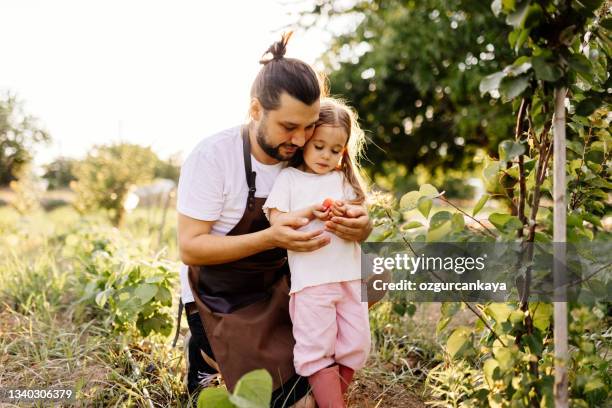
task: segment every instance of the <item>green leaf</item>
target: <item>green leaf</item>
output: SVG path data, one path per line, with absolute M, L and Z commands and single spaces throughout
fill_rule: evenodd
M 496 323 L 502 323 L 506 321 L 514 309 L 506 303 L 492 303 L 485 307 L 485 312 L 489 315 L 494 319 Z
M 452 225 L 452 229 L 457 232 L 458 232 L 462 231 L 465 227 L 465 220 L 463 214 L 459 213 L 454 213 L 451 220 Z
M 589 213 L 585 213 L 583 216 L 584 219 L 592 224 L 601 228 L 603 227 L 602 223 L 601 222 L 601 218 Z
M 451 317 L 441 317 L 438 322 L 436 326 L 436 336 L 437 336 L 445 329 L 448 324 L 452 319 Z
M 231 403 L 227 390 L 222 388 L 216 388 L 210 387 L 202 390 L 198 396 L 197 405 L 198 408 L 235 408 L 235 405 Z
M 574 112 L 578 115 L 587 117 L 591 115 L 595 110 L 601 106 L 601 99 L 598 97 L 590 97 L 583 100 L 577 105 Z
M 107 289 L 105 290 L 100 292 L 96 295 L 95 300 L 96 304 L 100 307 L 103 308 L 106 303 L 108 299 L 111 289 Z
M 603 188 L 608 189 L 612 189 L 612 183 L 605 179 L 601 177 L 593 177 L 587 181 L 588 184 L 595 187 Z
M 588 382 L 587 383 L 584 388 L 585 393 L 591 393 L 599 389 L 601 389 L 605 387 L 604 383 L 598 378 L 594 378 Z
M 543 18 L 544 14 L 540 5 L 538 4 L 533 4 L 529 6 L 523 25 L 525 28 L 529 28 L 538 26 Z
M 446 221 L 448 221 L 452 219 L 452 215 L 453 214 L 448 211 L 439 211 L 433 215 L 430 221 L 429 226 L 430 229 L 434 229 L 438 227 L 444 223 Z
M 422 227 L 423 225 L 421 222 L 417 221 L 411 221 L 406 223 L 401 226 L 401 229 L 404 230 L 412 229 Z
M 505 140 L 499 143 L 498 150 L 500 161 L 504 162 L 511 161 L 520 155 L 525 153 L 525 145 L 511 140 Z
M 456 358 L 463 357 L 469 354 L 473 351 L 472 338 L 472 329 L 468 327 L 464 326 L 460 326 L 455 329 L 449 337 L 447 341 L 446 347 L 449 354 L 451 358 Z
M 441 241 L 440 240 L 448 235 L 452 232 L 452 223 L 450 220 L 444 222 L 438 227 L 434 229 L 430 229 L 427 233 L 426 240 L 429 242 Z
M 488 200 L 490 196 L 488 194 L 484 194 L 479 200 L 475 206 L 472 213 L 472 216 L 474 216 L 481 211 L 484 206 Z
M 461 304 L 458 302 L 443 302 L 441 306 L 441 317 L 437 324 L 436 331 L 437 335 L 445 328 L 452 319 L 453 316 L 460 310 Z
M 141 300 L 142 304 L 146 303 L 152 299 L 156 295 L 158 291 L 158 286 L 151 284 L 145 284 L 147 283 L 139 285 L 135 290 L 133 294 Z
M 442 302 L 441 309 L 440 308 L 441 314 L 441 315 L 447 317 L 451 317 L 455 315 L 461 308 L 461 303 L 459 302 Z
M 438 197 L 440 194 L 437 189 L 433 185 L 429 184 L 423 184 L 422 186 L 421 184 L 419 191 L 421 195 L 426 197 L 433 198 Z
M 158 275 L 153 275 L 155 276 L 151 276 L 145 279 L 144 283 L 159 283 L 163 281 L 164 280 L 164 276 Z
M 506 75 L 503 71 L 500 71 L 487 76 L 482 79 L 479 85 L 479 90 L 482 96 L 488 92 L 490 92 L 499 88 L 501 81 Z
M 513 324 L 518 324 L 523 322 L 525 316 L 523 311 L 521 310 L 515 310 L 510 313 L 509 317 L 509 321 Z
M 515 8 L 516 4 L 516 0 L 502 0 L 503 10 L 507 13 L 511 12 Z
M 499 231 L 507 233 L 515 231 L 523 227 L 523 225 L 517 217 L 506 214 L 498 213 L 492 213 L 488 219 Z
M 402 303 L 398 302 L 399 303 L 394 303 L 392 308 L 395 313 L 400 316 L 404 316 L 404 315 L 406 311 L 406 305 Z
M 591 63 L 583 54 L 579 53 L 574 53 L 569 56 L 568 62 L 570 67 L 574 70 L 583 74 L 590 75 L 592 72 L 592 68 Z
M 417 191 L 412 191 L 403 195 L 400 201 L 399 207 L 403 211 L 407 211 L 415 209 L 417 206 L 418 201 L 421 196 L 421 193 Z
M 502 374 L 509 370 L 513 368 L 514 360 L 514 356 L 512 352 L 509 348 L 501 347 L 497 347 L 493 349 L 495 358 L 499 364 L 499 367 Z
M 169 289 L 165 287 L 159 287 L 158 294 L 157 292 L 156 298 L 162 305 L 167 306 L 171 306 L 172 304 L 172 295 Z
M 587 11 L 592 12 L 598 9 L 601 5 L 603 1 L 604 0 L 577 0 L 575 2 L 583 6 Z
M 529 57 L 525 56 L 521 56 L 517 60 L 516 59 L 512 65 L 505 67 L 503 72 L 507 73 L 510 76 L 518 76 L 527 72 L 531 69 L 532 65 Z
M 418 209 L 425 218 L 428 218 L 430 211 L 432 207 L 433 203 L 432 199 L 428 197 L 421 197 L 418 201 L 417 207 Z
M 553 312 L 553 305 L 548 303 L 540 303 L 529 304 L 529 310 L 532 315 L 532 319 L 534 327 L 538 328 L 542 333 L 546 332 L 551 323 L 551 320 Z
M 511 46 L 517 54 L 519 51 L 522 46 L 529 37 L 531 29 L 517 29 L 510 33 L 509 40 Z
M 544 55 L 540 55 L 532 58 L 532 62 L 534 70 L 538 79 L 543 81 L 554 82 L 558 80 L 563 74 L 560 68 L 556 64 L 555 62 L 551 62 L 547 61 Z
M 573 213 L 572 213 L 567 216 L 567 226 L 570 227 L 582 227 L 582 218 L 579 214 Z
M 273 383 L 270 374 L 264 369 L 258 369 L 245 374 L 236 384 L 233 395 L 230 396 L 230 401 L 240 408 L 269 408 L 271 400 Z
M 612 18 L 606 18 L 600 22 L 600 26 L 606 29 L 607 30 L 612 31 Z
M 159 313 L 155 314 L 150 317 L 146 318 L 141 313 L 138 318 L 136 324 L 141 334 L 146 337 L 152 332 L 156 332 L 166 336 L 170 334 L 172 329 L 173 320 L 168 314 L 164 313 Z
M 483 173 L 485 180 L 489 183 L 493 184 L 497 183 L 498 179 L 498 177 L 501 167 L 501 163 L 498 161 L 492 161 L 488 166 L 484 168 Z
M 533 335 L 525 335 L 522 339 L 524 343 L 528 346 L 531 353 L 536 355 L 540 355 L 543 349 L 543 345 L 541 340 L 539 340 Z
M 506 19 L 506 23 L 514 27 L 514 28 L 523 27 L 524 22 L 529 8 L 529 1 L 522 1 L 518 6 L 517 4 L 516 10 L 508 15 Z
M 499 364 L 496 359 L 491 358 L 486 360 L 483 366 L 483 373 L 488 386 L 492 390 L 494 387 L 494 381 L 500 377 L 499 368 Z
M 511 100 L 523 93 L 523 92 L 529 85 L 529 76 L 519 76 L 517 77 L 507 77 L 502 80 L 500 88 L 500 92 L 507 100 Z

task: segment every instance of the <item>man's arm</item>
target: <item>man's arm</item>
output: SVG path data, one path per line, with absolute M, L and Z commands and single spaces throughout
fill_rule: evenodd
M 215 221 L 200 221 L 178 213 L 178 241 L 180 256 L 183 263 L 187 265 L 211 265 L 225 263 L 233 261 L 267 250 L 277 247 L 285 248 L 295 251 L 312 251 L 328 244 L 330 239 L 322 234 L 323 230 L 307 232 L 296 231 L 295 229 L 307 224 L 308 219 L 288 215 L 271 227 L 258 232 L 233 236 L 225 236 L 211 235 L 210 232 Z

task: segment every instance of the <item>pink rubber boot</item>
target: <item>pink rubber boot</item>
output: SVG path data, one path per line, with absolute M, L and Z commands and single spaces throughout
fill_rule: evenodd
M 345 408 L 345 404 L 343 398 L 343 394 L 341 390 L 341 381 L 338 364 L 321 370 L 315 373 L 309 377 L 309 382 L 318 407 L 321 408 Z
M 354 370 L 348 367 L 343 365 L 339 365 L 339 372 L 340 376 L 341 390 L 343 395 L 346 394 L 346 393 L 353 378 L 354 374 Z

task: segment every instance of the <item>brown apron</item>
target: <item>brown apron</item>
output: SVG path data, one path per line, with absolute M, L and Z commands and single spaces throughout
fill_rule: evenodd
M 246 373 L 255 369 L 264 368 L 272 375 L 275 390 L 295 375 L 293 363 L 293 348 L 295 343 L 288 309 L 289 297 L 289 273 L 286 250 L 277 248 L 228 263 L 215 265 L 189 266 L 189 280 L 199 314 L 215 358 L 228 389 L 232 390 L 239 378 Z M 266 199 L 255 197 L 255 173 L 251 169 L 250 144 L 247 127 L 243 126 L 242 133 L 245 169 L 249 192 L 245 211 L 240 221 L 227 235 L 241 235 L 259 231 L 271 226 L 261 209 Z

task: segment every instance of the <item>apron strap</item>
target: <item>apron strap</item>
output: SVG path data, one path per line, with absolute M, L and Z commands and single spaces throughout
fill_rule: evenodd
M 255 178 L 256 180 L 256 172 L 252 172 L 251 153 L 251 148 L 249 136 L 248 131 L 248 126 L 244 125 L 241 130 L 242 137 L 243 141 L 243 147 L 244 161 L 246 177 L 247 184 L 249 188 L 248 199 L 247 204 L 249 210 L 253 210 L 254 206 L 254 202 L 256 189 Z

